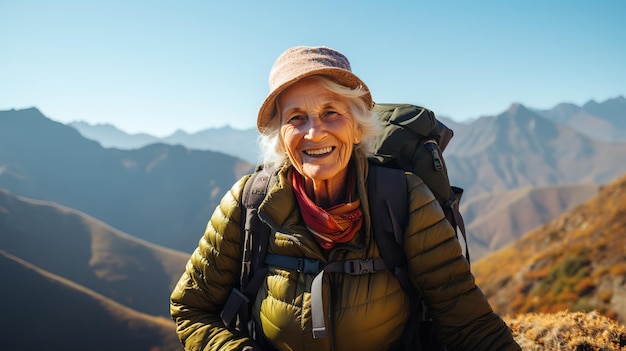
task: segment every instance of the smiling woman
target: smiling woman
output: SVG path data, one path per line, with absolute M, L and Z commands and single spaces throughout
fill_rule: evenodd
M 380 181 L 370 176 L 382 168 L 369 159 L 380 127 L 372 109 L 374 105 L 369 89 L 351 70 L 350 64 L 344 55 L 330 48 L 297 46 L 288 50 L 277 59 L 270 73 L 270 92 L 259 110 L 257 125 L 263 139 L 265 162 L 256 174 L 245 176 L 228 191 L 208 223 L 206 231 L 171 296 L 171 309 L 179 337 L 188 350 L 372 350 L 419 350 L 415 336 L 418 332 L 413 306 L 424 300 L 436 325 L 437 348 L 428 346 L 427 350 L 439 350 L 445 345 L 448 350 L 520 350 L 506 324 L 496 315 L 476 285 L 454 231 L 427 185 L 413 173 L 393 170 L 400 180 L 395 186 L 410 199 L 401 209 L 408 214 L 403 242 L 412 289 L 404 289 L 399 279 L 384 263 L 375 236 L 389 233 L 374 232 L 371 204 L 378 199 L 377 193 L 368 193 L 368 183 Z M 252 329 L 231 327 L 233 300 L 246 301 L 239 289 L 248 291 L 239 281 L 240 273 L 248 268 L 242 261 L 250 253 L 241 219 L 249 213 L 256 214 L 268 233 L 266 268 L 253 276 L 262 279 L 259 288 L 251 292 L 250 310 L 244 309 L 239 315 Z M 247 212 L 243 188 L 259 179 L 258 175 L 267 176 L 266 192 L 245 192 L 262 197 L 255 212 Z M 252 237 L 260 237 L 263 233 L 253 231 Z

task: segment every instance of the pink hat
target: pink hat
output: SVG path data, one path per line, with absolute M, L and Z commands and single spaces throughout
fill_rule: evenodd
M 262 133 L 275 113 L 275 99 L 287 87 L 303 78 L 314 75 L 325 75 L 340 84 L 352 88 L 361 88 L 367 92 L 362 98 L 371 109 L 373 102 L 369 90 L 363 81 L 353 74 L 348 60 L 342 53 L 327 47 L 296 46 L 285 51 L 275 62 L 269 74 L 269 80 L 270 92 L 261 106 L 258 115 L 257 124 L 258 130 Z

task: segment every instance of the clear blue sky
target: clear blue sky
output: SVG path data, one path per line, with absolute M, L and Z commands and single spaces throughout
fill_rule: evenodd
M 64 123 L 79 120 L 91 123 L 110 123 L 129 133 L 144 132 L 164 136 L 178 129 L 193 132 L 207 128 L 228 125 L 238 128 L 255 127 L 257 109 L 268 91 L 267 76 L 272 63 L 281 52 L 294 45 L 326 45 L 342 51 L 350 59 L 354 72 L 366 82 L 377 102 L 405 102 L 421 104 L 457 121 L 500 113 L 516 102 L 534 108 L 548 109 L 563 101 L 581 105 L 592 99 L 600 102 L 626 93 L 626 0 L 555 1 L 537 0 L 513 1 L 297 1 L 123 0 L 100 1 L 78 0 L 0 0 L 0 110 L 38 107 L 47 117 Z

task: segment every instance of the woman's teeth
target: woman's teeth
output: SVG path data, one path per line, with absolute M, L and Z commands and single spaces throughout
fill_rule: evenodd
M 328 153 L 332 151 L 332 147 L 328 147 L 324 148 L 311 150 L 306 150 L 305 153 L 312 156 L 315 155 L 320 155 Z

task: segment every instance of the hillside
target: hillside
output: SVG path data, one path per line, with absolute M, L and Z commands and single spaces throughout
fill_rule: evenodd
M 69 280 L 137 311 L 157 316 L 169 317 L 169 307 L 167 302 L 171 291 L 183 271 L 189 254 L 164 248 L 130 236 L 78 211 L 57 204 L 18 197 L 0 188 L 0 250 L 65 279 Z
M 103 351 L 183 351 L 174 331 L 174 322 L 163 317 L 156 317 L 134 311 L 73 282 L 50 273 L 4 251 L 0 250 L 0 275 L 3 279 L 3 287 L 0 291 L 0 298 L 3 302 L 2 313 L 4 317 L 0 319 L 0 349 L 28 351 L 42 350 L 57 351 L 80 351 L 84 350 Z
M 515 315 L 529 312 L 586 311 L 595 310 L 624 324 L 626 320 L 626 175 L 602 188 L 598 195 L 583 204 L 529 233 L 513 244 L 476 262 L 472 267 L 479 285 L 498 313 Z
M 476 260 L 515 241 L 524 234 L 556 217 L 562 213 L 582 203 L 598 193 L 599 186 L 592 184 L 527 187 L 497 193 L 480 195 L 462 202 L 461 213 L 463 214 L 468 235 L 469 247 L 472 259 Z

